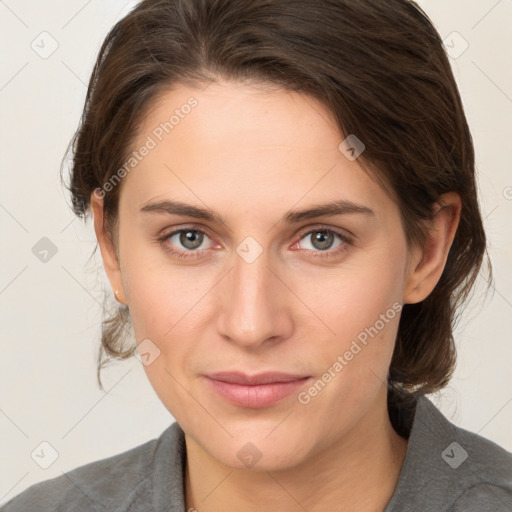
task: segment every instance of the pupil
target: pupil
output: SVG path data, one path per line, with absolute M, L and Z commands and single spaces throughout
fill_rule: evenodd
M 196 248 L 201 245 L 201 238 L 197 232 L 193 231 L 187 231 L 183 233 L 182 233 L 180 238 L 180 242 L 186 247 L 192 249 Z M 191 246 L 187 244 L 191 243 Z
M 315 242 L 319 243 L 319 246 L 316 248 L 325 249 L 329 248 L 332 243 L 332 239 L 333 235 L 332 233 L 327 233 L 322 231 L 318 231 L 320 232 L 317 232 L 315 238 Z

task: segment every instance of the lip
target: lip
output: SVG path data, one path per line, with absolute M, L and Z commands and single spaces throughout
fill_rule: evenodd
M 283 399 L 293 393 L 298 391 L 311 377 L 301 375 L 289 374 L 278 372 L 266 372 L 250 376 L 239 372 L 221 372 L 219 373 L 204 375 L 209 386 L 219 395 L 231 403 L 242 407 L 253 408 L 260 408 L 269 406 Z

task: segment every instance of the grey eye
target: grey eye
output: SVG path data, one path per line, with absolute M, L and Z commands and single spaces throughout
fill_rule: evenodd
M 321 249 L 329 249 L 332 245 L 335 236 L 331 233 L 321 232 L 323 231 L 319 231 L 314 233 L 312 238 L 313 244 L 316 248 Z
M 333 246 L 336 237 L 341 240 L 340 235 L 332 231 L 324 229 L 318 229 L 308 233 L 304 236 L 302 240 L 311 240 L 312 248 L 317 250 L 324 251 L 335 247 L 337 246 Z M 306 249 L 312 249 L 309 247 L 303 247 Z M 338 245 L 341 245 L 342 242 L 340 241 Z
M 171 242 L 173 237 L 179 236 L 179 243 L 185 248 L 191 250 L 196 249 L 202 245 L 204 237 L 204 234 L 198 231 L 187 229 L 174 233 L 170 238 Z

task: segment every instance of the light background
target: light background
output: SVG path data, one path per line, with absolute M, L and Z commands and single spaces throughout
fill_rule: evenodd
M 112 25 L 135 4 L 124 0 L 48 0 L 44 2 L 10 0 L 0 3 L 0 21 L 2 65 L 0 71 L 1 142 L 0 228 L 2 233 L 0 279 L 1 345 L 0 372 L 0 505 L 32 484 L 61 474 L 80 465 L 121 452 L 160 435 L 173 420 L 152 389 L 137 358 L 117 365 L 103 372 L 106 394 L 98 389 L 95 378 L 95 360 L 99 339 L 103 296 L 102 287 L 107 285 L 99 254 L 88 263 L 95 241 L 91 223 L 84 225 L 71 214 L 68 197 L 59 180 L 59 165 L 68 143 L 78 124 L 88 81 L 99 46 Z M 485 282 L 480 278 L 477 296 L 455 333 L 460 359 L 454 379 L 444 392 L 431 398 L 453 423 L 481 434 L 512 452 L 512 346 L 510 332 L 512 325 L 512 175 L 511 171 L 512 153 L 512 0 L 425 0 L 420 2 L 457 58 L 451 59 L 475 141 L 480 194 L 497 289 L 484 300 Z M 45 440 L 60 454 L 48 469 L 42 469 L 30 455 Z M 58 252 L 43 264 L 31 250 L 42 237 L 49 237 Z M 41 58 L 31 45 L 43 52 L 51 49 L 52 37 L 59 46 L 48 58 Z

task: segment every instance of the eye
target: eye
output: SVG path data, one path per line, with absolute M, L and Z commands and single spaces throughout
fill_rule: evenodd
M 347 246 L 351 245 L 352 241 L 348 236 L 331 228 L 321 227 L 310 231 L 302 235 L 301 240 L 310 240 L 310 247 L 306 247 L 305 249 L 313 252 L 313 257 L 330 257 L 335 256 L 347 250 Z M 336 239 L 338 239 L 338 243 L 336 243 Z
M 184 258 L 197 257 L 199 250 L 206 238 L 209 238 L 204 231 L 191 228 L 182 228 L 163 235 L 159 240 L 167 251 L 180 258 Z M 210 247 L 202 247 L 202 249 L 207 249 Z M 178 247 L 178 249 L 174 249 L 174 247 Z M 181 246 L 184 249 L 180 249 Z
M 159 241 L 166 251 L 181 259 L 201 257 L 201 251 L 211 248 L 211 246 L 204 247 L 203 245 L 206 239 L 211 240 L 204 231 L 190 227 L 174 230 L 158 238 Z M 310 240 L 310 247 L 306 247 L 305 250 L 312 253 L 313 257 L 334 257 L 346 251 L 349 245 L 353 245 L 350 237 L 336 230 L 326 227 L 320 227 L 302 234 L 300 240 Z M 300 242 L 294 245 L 300 245 Z

